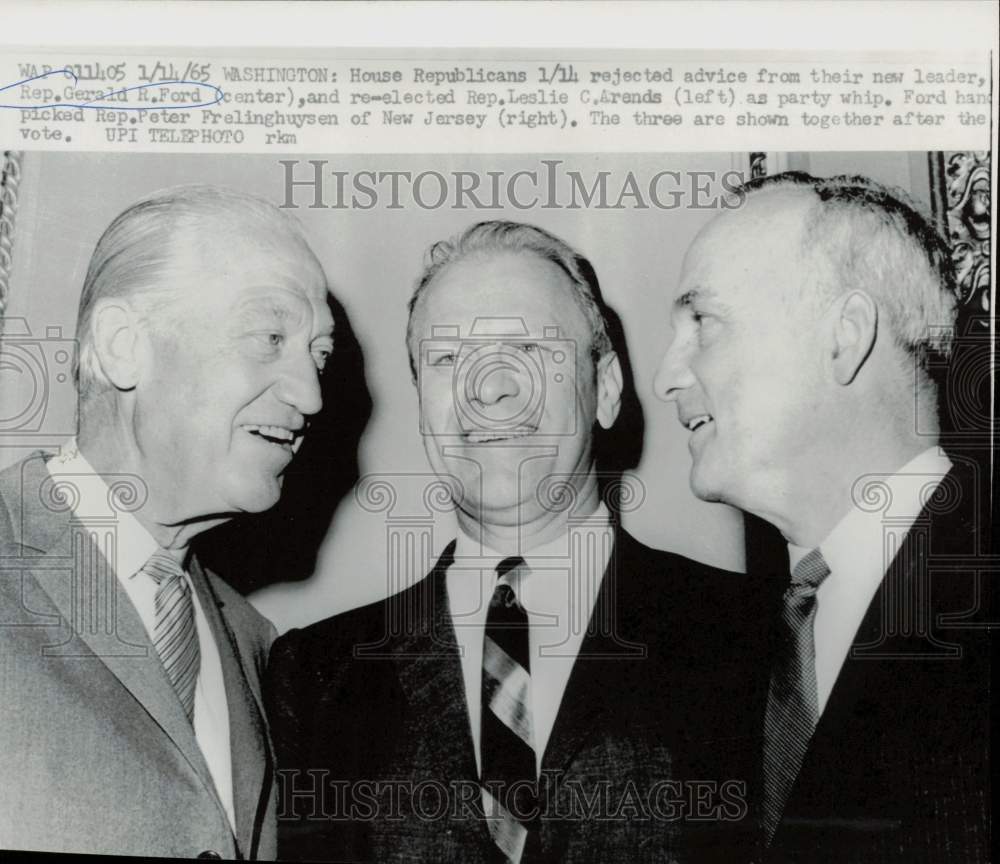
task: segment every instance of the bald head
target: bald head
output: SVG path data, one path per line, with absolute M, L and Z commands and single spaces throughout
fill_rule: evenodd
M 778 188 L 747 199 L 742 209 L 723 212 L 702 230 L 687 252 L 682 269 L 682 282 L 693 286 L 688 290 L 707 291 L 709 287 L 700 275 L 710 263 L 716 262 L 720 255 L 737 262 L 753 262 L 756 279 L 740 278 L 747 268 L 736 267 L 727 289 L 730 298 L 749 297 L 762 304 L 773 303 L 801 307 L 803 302 L 816 300 L 819 294 L 809 286 L 815 265 L 814 257 L 805 240 L 807 218 L 816 200 L 806 190 Z M 686 302 L 688 298 L 681 296 L 677 302 Z

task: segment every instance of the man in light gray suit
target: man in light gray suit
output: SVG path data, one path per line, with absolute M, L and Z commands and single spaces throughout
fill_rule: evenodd
M 332 349 L 332 321 L 324 272 L 293 219 L 262 199 L 218 188 L 191 186 L 159 192 L 119 214 L 98 242 L 83 286 L 78 329 L 79 434 L 56 454 L 34 453 L 0 475 L 0 848 L 136 855 L 268 858 L 275 854 L 274 761 L 260 699 L 260 678 L 275 629 L 219 577 L 201 567 L 189 548 L 196 535 L 241 513 L 263 511 L 278 501 L 284 473 L 301 443 L 308 417 L 321 409 L 319 375 Z

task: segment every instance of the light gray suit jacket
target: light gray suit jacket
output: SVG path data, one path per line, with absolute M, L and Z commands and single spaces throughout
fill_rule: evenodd
M 236 832 L 234 836 L 193 731 L 136 610 L 107 562 L 113 559 L 114 521 L 96 513 L 83 524 L 72 516 L 71 502 L 54 489 L 44 454 L 35 453 L 0 474 L 0 848 L 92 853 L 192 857 L 211 851 L 223 857 L 274 858 L 276 825 L 273 757 L 260 700 L 260 679 L 275 628 L 219 578 L 192 561 L 190 576 L 220 651 L 229 715 Z

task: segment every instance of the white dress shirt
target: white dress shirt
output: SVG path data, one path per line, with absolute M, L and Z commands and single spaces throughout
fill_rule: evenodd
M 868 510 L 854 505 L 818 547 L 831 571 L 818 589 L 814 630 L 816 654 L 815 661 L 820 715 L 824 709 L 858 629 L 894 555 L 928 499 L 951 467 L 951 461 L 936 446 L 920 454 L 894 473 L 870 478 L 889 491 L 889 497 L 884 500 L 882 490 L 875 488 L 872 496 L 875 506 Z M 811 550 L 789 544 L 790 565 L 792 569 Z
M 602 503 L 591 517 L 573 523 L 563 535 L 522 555 L 531 573 L 514 589 L 528 616 L 532 713 L 536 769 L 540 772 L 542 759 L 572 669 L 588 626 L 612 550 L 614 533 L 606 507 Z M 498 580 L 495 568 L 506 556 L 522 554 L 516 550 L 500 553 L 459 532 L 454 561 L 446 576 L 450 610 L 459 648 L 477 767 L 481 772 L 480 736 L 482 656 L 484 634 L 490 601 Z
M 219 650 L 189 575 L 185 572 L 193 601 L 200 653 L 200 667 L 196 686 L 193 724 L 195 735 L 230 823 L 235 831 L 228 706 Z M 137 612 L 152 642 L 155 634 L 155 598 L 158 584 L 141 569 L 159 545 L 131 512 L 116 509 L 117 561 L 108 561 Z M 80 493 L 72 512 L 86 525 L 86 514 L 101 513 L 108 509 L 109 488 L 77 448 L 75 441 L 71 441 L 62 448 L 62 454 L 52 458 L 46 463 L 50 476 L 70 480 Z

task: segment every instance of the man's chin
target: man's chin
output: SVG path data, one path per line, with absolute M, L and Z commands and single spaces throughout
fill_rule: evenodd
M 690 476 L 689 483 L 691 490 L 695 496 L 701 500 L 714 503 L 722 501 L 722 492 L 721 487 L 717 480 L 711 477 L 702 469 L 700 469 L 696 466 L 692 468 Z
M 230 499 L 236 512 L 249 513 L 262 513 L 274 507 L 280 499 L 283 478 L 279 477 L 261 481 L 256 484 L 244 486 L 234 492 Z
M 526 513 L 525 504 L 513 498 L 507 499 L 492 498 L 488 501 L 469 501 L 463 502 L 462 509 L 468 517 L 477 523 L 507 528 L 516 526 L 530 519 L 531 514 Z

